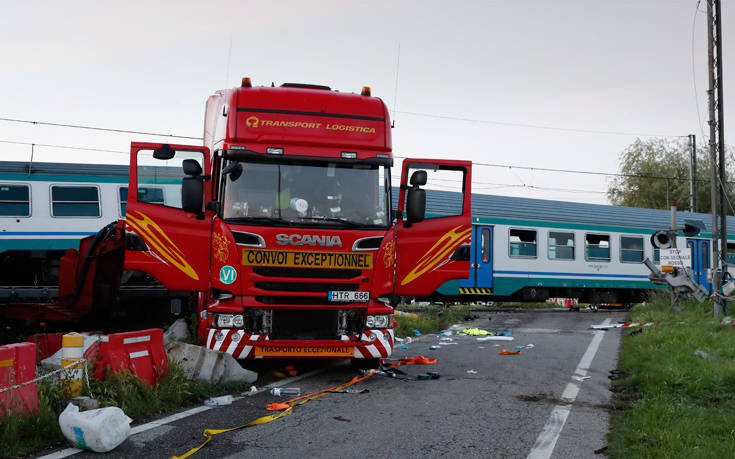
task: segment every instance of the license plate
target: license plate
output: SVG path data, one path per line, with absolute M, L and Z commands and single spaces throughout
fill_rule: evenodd
M 255 346 L 254 350 L 255 356 L 262 357 L 354 357 L 354 348 L 349 346 Z
M 351 302 L 369 302 L 369 291 L 329 291 L 328 294 L 328 301 Z

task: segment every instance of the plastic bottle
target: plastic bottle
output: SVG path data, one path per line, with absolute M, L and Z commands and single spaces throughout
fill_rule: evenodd
M 300 396 L 301 392 L 300 388 L 296 387 L 278 387 L 270 389 L 269 394 L 276 396 Z

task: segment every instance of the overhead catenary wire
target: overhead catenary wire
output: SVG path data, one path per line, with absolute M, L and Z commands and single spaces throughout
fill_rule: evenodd
M 104 152 L 109 153 L 130 155 L 129 151 L 114 150 L 94 148 L 73 146 L 60 145 L 48 144 L 44 144 L 32 142 L 25 142 L 5 140 L 0 140 L 0 143 L 30 146 L 63 149 L 77 150 L 84 151 Z
M 140 131 L 120 129 L 96 126 L 70 124 L 66 123 L 58 123 L 38 121 L 10 118 L 0 117 L 0 121 L 38 125 L 51 126 L 69 128 L 90 130 L 99 131 L 121 133 L 144 135 L 164 137 L 198 140 L 203 140 L 203 137 L 184 136 L 180 135 L 159 133 Z
M 689 181 L 689 178 L 677 177 L 671 177 L 648 174 L 614 173 L 610 172 L 594 171 L 568 169 L 550 168 L 531 166 L 522 166 L 509 164 L 491 163 L 485 163 L 472 161 L 473 167 L 480 166 L 499 168 L 517 169 L 533 171 L 554 172 L 592 175 L 612 177 L 635 177 L 657 179 L 662 179 L 680 181 Z M 704 179 L 696 179 L 697 181 L 706 183 L 710 180 Z M 394 155 L 394 158 L 410 159 L 406 157 Z
M 649 137 L 681 138 L 687 136 L 668 134 L 638 133 L 634 132 L 614 131 L 589 129 L 573 128 L 525 123 L 500 121 L 494 120 L 485 120 L 454 116 L 437 114 L 406 111 L 397 111 L 397 113 L 414 116 L 468 122 L 482 124 L 488 124 L 504 126 L 527 128 L 580 133 L 591 134 L 613 135 L 626 136 Z
M 677 181 L 689 181 L 689 178 L 659 176 L 648 174 L 628 174 L 596 171 L 592 171 L 568 169 L 548 168 L 531 166 L 523 166 L 510 164 L 490 163 L 473 162 L 473 166 L 480 166 L 498 168 L 518 169 L 523 170 L 547 172 L 555 172 L 592 175 L 612 177 L 636 177 L 656 179 L 661 179 Z M 99 152 L 128 155 L 129 151 L 116 150 L 76 146 L 55 144 L 49 144 L 33 142 L 26 142 L 0 139 L 0 143 L 30 146 L 73 150 Z M 708 179 L 695 179 L 700 182 L 709 183 Z M 407 159 L 406 157 L 394 155 L 395 158 L 402 159 Z M 451 181 L 451 179 L 441 179 L 447 181 Z

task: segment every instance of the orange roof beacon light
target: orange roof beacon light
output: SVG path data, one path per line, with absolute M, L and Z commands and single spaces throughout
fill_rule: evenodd
M 371 96 L 371 88 L 368 86 L 363 86 L 362 88 L 361 95 L 364 96 Z
M 241 87 L 245 87 L 248 88 L 252 87 L 251 81 L 250 77 L 243 77 L 241 81 Z

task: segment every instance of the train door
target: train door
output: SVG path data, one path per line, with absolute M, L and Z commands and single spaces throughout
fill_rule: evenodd
M 480 288 L 493 288 L 493 260 L 492 256 L 493 238 L 493 226 L 474 226 L 475 232 L 472 239 L 478 241 L 475 248 L 475 260 L 474 264 L 475 272 L 475 287 Z
M 711 290 L 711 284 L 707 278 L 707 272 L 711 265 L 710 258 L 710 253 L 711 241 L 700 239 L 687 239 L 687 247 L 690 249 L 691 253 L 693 280 L 708 290 Z
M 460 293 L 491 293 L 489 289 L 493 288 L 493 274 L 492 270 L 493 262 L 492 252 L 493 240 L 493 227 L 485 225 L 473 225 L 472 238 L 472 248 L 470 256 L 471 269 L 469 278 L 459 281 L 459 287 L 462 289 Z M 466 289 L 481 288 L 489 290 L 478 291 L 468 290 Z

